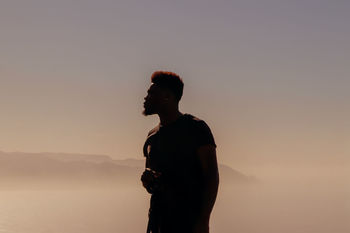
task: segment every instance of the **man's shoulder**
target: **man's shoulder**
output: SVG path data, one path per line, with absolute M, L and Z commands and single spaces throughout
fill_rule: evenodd
M 197 146 L 205 145 L 210 144 L 214 145 L 216 147 L 215 141 L 213 136 L 211 130 L 205 121 L 197 117 L 190 114 L 187 114 L 187 119 L 188 117 L 187 123 L 188 129 L 191 135 L 194 136 Z
M 205 121 L 191 114 L 184 114 L 186 119 L 187 123 L 196 128 L 201 127 L 208 127 L 208 126 Z
M 155 134 L 159 131 L 160 125 L 159 124 L 156 126 L 148 132 L 148 137 L 149 137 Z
M 184 114 L 183 114 L 182 118 L 178 125 L 181 129 L 182 128 L 184 127 L 188 129 L 186 130 L 197 131 L 201 131 L 201 129 L 209 129 L 209 127 L 206 122 L 198 117 L 191 114 L 186 113 Z M 158 124 L 152 129 L 148 132 L 148 136 L 146 137 L 150 137 L 158 133 L 160 129 L 160 124 Z
M 184 116 L 187 120 L 194 121 L 201 121 L 201 119 L 191 114 L 187 113 L 185 113 Z

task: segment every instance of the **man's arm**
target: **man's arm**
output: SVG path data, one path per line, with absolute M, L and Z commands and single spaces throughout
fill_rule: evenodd
M 205 145 L 199 147 L 197 151 L 197 155 L 199 159 L 202 173 L 202 176 L 204 180 L 204 190 L 202 202 L 202 208 L 199 225 L 208 226 L 209 222 L 210 215 L 214 205 L 216 198 L 218 189 L 219 181 L 219 176 L 217 160 L 216 155 L 216 149 L 214 145 L 209 144 Z
M 141 178 L 142 183 L 144 188 L 150 193 L 152 193 L 151 186 L 152 178 L 151 173 L 146 169 L 149 169 L 150 165 L 149 167 L 149 162 L 147 157 L 146 156 L 145 166 L 145 170 L 142 175 Z

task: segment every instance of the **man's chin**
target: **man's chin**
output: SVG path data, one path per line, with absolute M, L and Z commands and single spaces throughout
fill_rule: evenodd
M 144 116 L 147 116 L 155 114 L 154 112 L 149 111 L 148 112 L 145 108 L 142 113 Z

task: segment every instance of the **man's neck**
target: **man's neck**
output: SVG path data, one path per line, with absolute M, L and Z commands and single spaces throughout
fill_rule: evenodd
M 183 115 L 177 108 L 175 111 L 171 112 L 169 112 L 158 114 L 160 119 L 160 125 L 163 126 L 167 125 L 175 121 L 180 117 Z

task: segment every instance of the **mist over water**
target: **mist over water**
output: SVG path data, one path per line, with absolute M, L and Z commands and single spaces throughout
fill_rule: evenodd
M 146 207 L 147 202 L 146 197 L 137 194 L 141 190 L 124 188 L 111 190 L 91 189 L 59 190 L 28 190 L 24 191 L 16 190 L 0 192 L 1 207 L 0 214 L 0 232 L 17 233 L 45 233 L 50 232 L 54 233 L 65 232 L 69 233 L 90 232 L 99 232 L 103 233 L 112 232 L 140 232 L 146 223 Z
M 323 182 L 289 182 L 285 183 L 267 182 L 258 185 L 228 188 L 227 190 L 221 190 L 221 196 L 218 200 L 216 214 L 212 222 L 216 232 L 249 232 L 253 233 L 264 232 L 310 233 L 317 232 L 325 233 L 336 232 L 342 233 L 349 232 L 350 228 L 348 221 L 350 218 L 350 189 L 343 186 L 321 183 Z
M 230 233 L 234 232 L 247 233 L 281 233 L 350 233 L 350 189 L 348 176 L 335 177 L 337 178 L 321 179 L 306 177 L 302 179 L 286 179 L 264 180 L 254 184 L 241 184 L 231 185 L 221 182 L 218 196 L 211 220 L 211 233 Z M 147 214 L 149 202 L 149 196 L 138 182 L 128 184 L 112 184 L 101 186 L 93 185 L 82 187 L 62 186 L 38 187 L 32 188 L 0 189 L 0 233 L 6 233 L 96 233 L 128 232 L 132 233 L 145 232 L 147 221 Z

